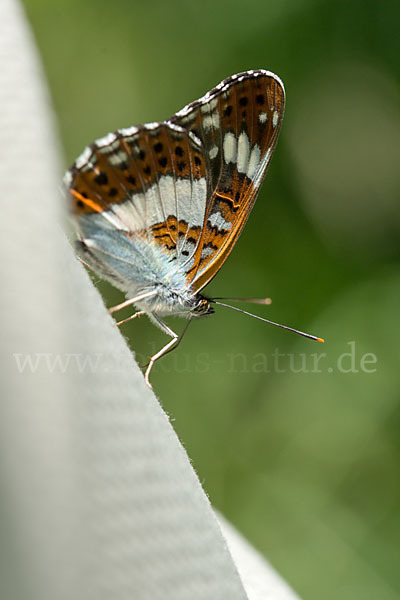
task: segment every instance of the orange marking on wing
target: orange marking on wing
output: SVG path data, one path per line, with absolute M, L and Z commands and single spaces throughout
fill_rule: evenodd
M 177 219 L 173 216 L 169 216 L 165 222 L 155 224 L 152 228 L 152 236 L 156 243 L 162 245 L 167 243 L 171 243 L 176 246 L 176 243 L 178 234 Z
M 188 224 L 184 221 L 177 221 L 176 216 L 170 215 L 165 222 L 161 222 L 154 225 L 151 230 L 154 241 L 159 245 L 167 248 L 170 250 L 175 249 L 178 242 L 178 238 L 182 240 L 189 240 L 192 238 L 193 243 L 197 243 L 200 236 L 202 228 L 197 226 L 195 226 L 188 228 Z
M 101 213 L 103 210 L 101 206 L 97 203 L 91 199 L 85 197 L 76 190 L 72 188 L 70 191 L 71 195 L 73 195 L 78 201 L 82 202 L 85 206 L 86 207 L 91 209 L 92 211 Z M 79 208 L 83 208 L 84 207 L 79 207 L 76 202 L 75 207 L 78 213 L 79 212 L 80 212 Z
M 234 202 L 232 196 L 226 193 L 223 193 L 219 191 L 216 191 L 214 195 L 223 199 L 227 200 L 231 202 Z

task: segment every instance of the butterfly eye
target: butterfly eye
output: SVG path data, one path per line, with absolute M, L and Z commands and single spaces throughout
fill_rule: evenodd
M 197 316 L 205 315 L 208 314 L 212 314 L 214 311 L 209 301 L 210 300 L 204 299 L 206 298 L 201 298 L 197 304 L 195 308 L 195 312 Z

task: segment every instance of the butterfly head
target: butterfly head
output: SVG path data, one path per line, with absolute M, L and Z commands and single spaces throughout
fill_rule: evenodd
M 193 316 L 203 316 L 210 315 L 214 313 L 214 309 L 211 304 L 209 300 L 201 296 L 199 296 L 197 302 L 194 307 L 192 311 Z

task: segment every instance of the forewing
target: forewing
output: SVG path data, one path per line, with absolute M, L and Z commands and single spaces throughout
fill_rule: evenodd
M 196 135 L 202 142 L 208 182 L 207 204 L 202 232 L 195 251 L 193 264 L 188 267 L 187 279 L 195 293 L 199 291 L 212 279 L 228 256 L 239 236 L 254 204 L 259 189 L 264 178 L 277 140 L 284 111 L 285 96 L 283 85 L 279 78 L 268 71 L 259 70 L 245 72 L 228 78 L 199 100 L 187 106 L 171 118 L 169 122 L 181 126 Z

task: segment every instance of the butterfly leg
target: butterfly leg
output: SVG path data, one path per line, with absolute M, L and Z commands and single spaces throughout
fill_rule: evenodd
M 108 309 L 109 313 L 112 314 L 126 307 L 150 297 L 154 296 L 156 293 L 155 291 L 151 291 L 139 295 L 133 298 L 131 298 L 119 304 Z
M 150 361 L 147 366 L 145 374 L 145 380 L 148 386 L 152 389 L 152 386 L 149 380 L 149 376 L 152 368 L 155 362 L 160 358 L 178 347 L 185 333 L 190 322 L 190 319 L 187 323 L 184 329 L 180 335 L 177 334 L 171 329 L 154 313 L 152 313 L 152 317 L 163 331 L 172 338 L 168 343 L 164 346 L 154 355 L 150 357 Z
M 116 323 L 117 326 L 121 326 L 121 325 L 142 315 L 146 313 L 143 311 L 138 311 L 132 315 Z

